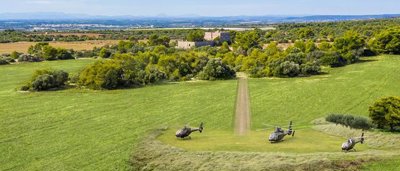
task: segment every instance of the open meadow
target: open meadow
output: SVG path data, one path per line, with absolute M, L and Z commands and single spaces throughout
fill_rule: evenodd
M 358 152 L 348 154 L 340 152 L 340 145 L 347 137 L 328 133 L 320 129 L 313 129 L 315 120 L 324 117 L 330 113 L 340 113 L 367 116 L 369 106 L 379 97 L 400 95 L 399 87 L 400 57 L 387 55 L 364 59 L 359 63 L 340 68 L 324 68 L 325 74 L 311 77 L 297 78 L 281 78 L 249 79 L 249 85 L 251 116 L 251 132 L 245 136 L 234 136 L 234 116 L 237 85 L 237 80 L 221 81 L 200 81 L 160 84 L 142 88 L 105 91 L 78 89 L 70 89 L 58 91 L 27 93 L 17 91 L 36 69 L 50 68 L 63 69 L 73 74 L 96 60 L 90 59 L 14 64 L 0 67 L 1 80 L 0 85 L 0 151 L 0 170 L 129 170 L 132 164 L 132 156 L 145 156 L 148 163 L 148 169 L 171 170 L 185 169 L 188 162 L 193 163 L 193 170 L 234 169 L 261 169 L 270 163 L 270 168 L 289 169 L 298 163 L 303 169 L 335 165 L 339 159 L 368 161 L 375 156 L 390 158 L 399 154 L 399 148 L 390 151 L 385 148 L 371 145 L 358 145 Z M 296 133 L 295 137 L 287 137 L 283 143 L 271 144 L 267 141 L 268 134 L 273 128 L 264 129 L 264 124 L 279 125 L 285 128 L 290 120 L 294 121 Z M 201 134 L 193 134 L 191 140 L 177 140 L 173 133 L 185 124 L 196 126 L 201 122 L 205 122 L 205 131 Z M 369 164 L 372 168 L 383 169 L 393 169 L 397 168 L 396 159 Z M 154 138 L 154 129 L 167 128 Z
M 143 88 L 108 91 L 79 90 L 73 89 L 59 91 L 34 93 L 25 93 L 17 92 L 16 89 L 29 79 L 35 69 L 49 68 L 62 69 L 74 73 L 95 60 L 86 60 L 75 60 L 20 64 L 16 65 L 0 66 L 0 72 L 2 76 L 0 95 L 1 102 L 0 107 L 0 150 L 2 154 L 0 158 L 0 170 L 106 170 L 115 169 L 120 170 L 129 166 L 128 162 L 134 146 L 141 137 L 146 137 L 148 130 L 171 125 L 181 125 L 185 123 L 197 123 L 201 121 L 207 122 L 207 129 L 231 130 L 236 88 L 235 80 L 228 81 L 173 83 L 152 86 Z

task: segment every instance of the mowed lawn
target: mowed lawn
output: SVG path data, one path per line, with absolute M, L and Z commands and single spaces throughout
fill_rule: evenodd
M 331 113 L 349 114 L 356 115 L 368 116 L 368 107 L 374 103 L 377 99 L 387 96 L 400 96 L 400 56 L 378 56 L 380 57 L 364 58 L 362 62 L 339 68 L 325 68 L 326 74 L 304 78 L 280 78 L 250 79 L 249 87 L 251 99 L 252 125 L 253 130 L 264 128 L 263 123 L 286 127 L 291 119 L 294 123 L 294 128 L 299 127 L 309 126 L 313 120 L 323 117 Z
M 175 137 L 171 136 L 174 130 L 169 130 L 158 138 L 165 143 L 183 148 L 189 151 L 236 151 L 269 152 L 307 153 L 320 152 L 336 152 L 340 153 L 340 146 L 348 137 L 331 136 L 312 129 L 312 121 L 317 119 L 322 118 L 331 113 L 350 114 L 355 115 L 368 116 L 368 107 L 373 104 L 375 100 L 385 96 L 400 96 L 400 56 L 378 56 L 380 57 L 365 58 L 359 63 L 339 68 L 324 68 L 325 74 L 311 77 L 297 78 L 276 78 L 254 79 L 249 80 L 251 115 L 251 125 L 252 131 L 249 135 L 240 137 L 233 135 L 232 132 L 222 132 L 206 129 L 203 134 L 197 134 L 193 135 L 192 141 L 177 141 Z M 289 121 L 293 121 L 296 132 L 295 137 L 286 136 L 284 143 L 270 144 L 268 141 L 269 134 L 274 131 L 274 126 L 280 126 L 284 129 L 287 129 Z M 369 149 L 365 146 L 359 146 L 358 149 L 364 151 Z
M 70 60 L 68 61 L 60 61 L 0 66 L 0 152 L 0 170 L 121 170 L 128 169 L 130 156 L 134 145 L 142 138 L 147 137 L 146 133 L 154 129 L 170 126 L 178 127 L 187 124 L 196 125 L 201 121 L 205 122 L 207 129 L 232 131 L 234 107 L 236 92 L 236 80 L 225 81 L 172 83 L 141 88 L 107 91 L 99 91 L 72 89 L 59 91 L 32 93 L 17 92 L 16 89 L 29 79 L 34 70 L 51 67 L 75 73 L 94 60 Z

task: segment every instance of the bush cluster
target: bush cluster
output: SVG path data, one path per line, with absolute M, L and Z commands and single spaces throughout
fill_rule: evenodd
M 198 78 L 201 80 L 210 80 L 227 79 L 231 79 L 235 77 L 236 77 L 236 72 L 229 66 L 225 64 L 223 64 L 220 58 L 215 58 L 209 60 L 206 65 L 203 69 L 198 75 Z
M 160 51 L 155 48 L 153 51 L 149 51 L 135 55 L 129 54 L 114 54 L 112 59 L 99 61 L 85 68 L 79 75 L 77 81 L 78 85 L 94 89 L 113 89 L 127 87 L 133 87 L 142 86 L 159 82 L 165 80 L 177 81 L 178 80 L 188 80 L 195 77 L 204 80 L 210 80 L 227 79 L 235 77 L 235 71 L 225 64 L 223 63 L 221 59 L 210 59 L 199 54 L 185 52 L 167 55 L 154 52 L 156 51 Z
M 370 40 L 369 45 L 373 51 L 377 53 L 394 54 L 400 54 L 400 30 L 398 29 L 396 30 L 385 30 L 381 32 L 372 39 Z
M 10 64 L 7 60 L 1 57 L 0 58 L 0 65 L 5 65 Z
M 41 91 L 53 89 L 61 88 L 65 86 L 65 84 L 68 80 L 68 73 L 61 70 L 36 70 L 31 79 L 26 85 L 21 88 L 21 90 L 26 91 L 32 90 L 33 91 Z
M 46 60 L 59 60 L 74 59 L 73 54 L 75 53 L 71 50 L 69 50 L 61 48 L 55 48 L 51 46 L 47 43 L 38 43 L 29 47 L 28 52 L 31 56 L 32 55 L 42 58 Z
M 84 86 L 93 89 L 113 89 L 125 87 L 132 87 L 141 86 L 157 82 L 166 79 L 166 74 L 161 71 L 156 67 L 151 65 L 147 65 L 144 63 L 136 59 L 132 56 L 126 54 L 124 55 L 119 55 L 115 56 L 115 59 L 99 61 L 87 67 L 79 74 L 77 82 L 80 86 Z
M 33 55 L 27 54 L 23 54 L 18 57 L 18 62 L 39 62 L 43 61 L 43 58 L 38 57 Z
M 3 54 L 1 55 L 0 56 L 0 65 L 5 65 L 9 64 L 16 61 L 14 60 L 16 59 L 12 58 L 13 57 L 9 54 Z
M 331 122 L 338 124 L 340 124 L 344 126 L 352 128 L 359 129 L 367 130 L 372 128 L 373 126 L 367 118 L 359 116 L 346 115 L 340 114 L 331 114 L 326 117 L 326 121 Z

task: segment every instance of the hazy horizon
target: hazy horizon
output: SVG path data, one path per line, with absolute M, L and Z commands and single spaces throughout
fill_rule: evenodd
M 294 16 L 317 15 L 369 15 L 392 14 L 396 14 L 400 13 L 400 6 L 396 0 L 382 0 L 385 2 L 373 0 L 345 0 L 327 1 L 305 0 L 288 0 L 284 1 L 274 0 L 250 0 L 246 1 L 234 0 L 227 2 L 207 0 L 197 1 L 172 0 L 168 1 L 155 0 L 143 1 L 116 0 L 111 2 L 104 0 L 22 0 L 18 1 L 4 0 L 0 9 L 1 13 L 48 13 L 59 12 L 69 14 L 79 14 L 95 16 L 193 16 L 217 17 L 222 16 Z

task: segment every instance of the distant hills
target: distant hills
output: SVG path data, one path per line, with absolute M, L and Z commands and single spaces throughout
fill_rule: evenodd
M 400 17 L 400 14 L 363 15 L 332 15 L 288 16 L 282 15 L 260 16 L 228 16 L 210 17 L 193 15 L 175 16 L 168 16 L 164 14 L 161 14 L 157 16 L 96 16 L 84 14 L 70 14 L 59 12 L 42 12 L 38 13 L 0 13 L 0 29 L 15 29 L 30 30 L 39 28 L 40 29 L 62 29 L 60 30 L 77 29 L 89 30 L 92 29 L 115 29 L 138 28 L 148 28 L 197 27 L 216 27 L 239 26 L 260 25 L 265 24 L 288 23 L 317 22 L 345 21 L 348 20 L 361 20 L 374 19 L 393 18 Z M 67 27 L 64 25 L 70 25 Z
M 175 16 L 169 16 L 165 14 L 160 14 L 156 16 L 113 16 L 92 15 L 84 14 L 76 14 L 57 12 L 32 12 L 30 13 L 0 13 L 0 20 L 74 20 L 78 19 L 91 20 L 102 20 L 100 19 L 109 20 L 124 20 L 147 19 L 191 19 L 196 18 L 211 19 L 246 20 L 258 20 L 266 22 L 267 21 L 279 21 L 283 22 L 288 21 L 321 21 L 330 20 L 334 21 L 339 20 L 346 20 L 369 19 L 389 18 L 394 17 L 400 17 L 400 14 L 390 14 L 368 15 L 315 15 L 293 16 L 283 15 L 249 16 L 218 16 L 212 17 L 195 15 L 195 14 Z

